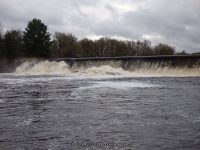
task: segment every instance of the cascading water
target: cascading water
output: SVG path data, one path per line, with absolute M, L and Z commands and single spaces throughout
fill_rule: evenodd
M 171 62 L 154 62 L 156 63 L 148 62 L 144 62 L 138 61 L 130 63 L 131 62 L 115 61 L 100 61 L 102 62 L 96 61 L 75 62 L 71 65 L 64 61 L 49 61 L 45 60 L 47 61 L 30 62 L 28 61 L 23 63 L 16 68 L 15 74 L 18 75 L 69 75 L 80 76 L 80 75 L 84 76 L 107 75 L 114 75 L 133 76 L 131 77 L 140 76 L 151 76 L 173 76 L 177 77 L 192 76 L 200 76 L 200 68 L 198 65 L 190 67 L 184 66 L 171 66 Z
M 64 62 L 63 61 L 59 62 L 39 61 L 41 62 L 25 62 L 16 68 L 15 74 L 28 75 L 39 75 L 56 74 L 60 75 L 65 74 L 69 74 L 71 71 L 68 65 Z

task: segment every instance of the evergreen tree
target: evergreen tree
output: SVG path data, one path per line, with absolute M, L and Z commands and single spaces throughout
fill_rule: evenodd
M 6 53 L 7 58 L 15 58 L 23 55 L 24 48 L 23 39 L 23 35 L 21 31 L 13 30 L 9 31 L 7 31 L 4 38 L 4 41 Z
M 50 46 L 51 44 L 50 39 L 50 35 L 51 35 L 47 30 L 47 26 L 40 20 L 35 18 L 31 21 L 30 21 L 25 29 L 24 36 L 24 40 L 27 52 L 27 55 L 30 57 L 46 57 L 50 56 Z
M 7 57 L 6 56 L 5 46 L 4 42 L 4 38 L 2 32 L 2 27 L 0 23 L 0 59 L 3 58 Z
M 3 35 L 0 33 L 0 58 L 5 58 L 6 57 L 6 53 L 4 41 Z

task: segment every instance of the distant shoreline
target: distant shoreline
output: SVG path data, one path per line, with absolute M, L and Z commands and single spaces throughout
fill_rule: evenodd
M 196 54 L 198 55 L 165 55 L 149 56 L 129 56 L 113 57 L 88 57 L 72 58 L 51 58 L 47 60 L 53 60 L 57 61 L 68 60 L 80 61 L 83 60 L 125 60 L 140 59 L 169 59 L 184 58 L 195 58 L 200 59 L 200 54 Z

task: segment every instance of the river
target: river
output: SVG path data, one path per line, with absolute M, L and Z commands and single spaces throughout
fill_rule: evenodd
M 118 68 L 114 68 L 110 66 L 95 67 L 77 70 L 77 68 L 71 71 L 64 62 L 58 63 L 43 62 L 36 65 L 30 65 L 30 63 L 26 63 L 17 68 L 15 73 L 0 73 L 0 149 L 5 150 L 47 149 L 51 150 L 70 149 L 137 149 L 141 150 L 156 149 L 169 149 L 200 150 L 200 81 L 199 72 L 185 69 L 177 70 L 155 69 L 158 71 L 147 71 L 141 70 L 137 72 L 132 72 Z

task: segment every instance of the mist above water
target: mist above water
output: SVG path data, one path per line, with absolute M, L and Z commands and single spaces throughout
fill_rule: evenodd
M 132 65 L 128 67 L 124 67 L 120 61 L 116 62 L 112 61 L 106 62 L 89 62 L 85 63 L 81 62 L 74 63 L 73 65 L 69 65 L 69 64 L 63 61 L 41 61 L 37 62 L 33 61 L 28 61 L 23 63 L 17 67 L 15 72 L 13 73 L 16 75 L 66 75 L 71 76 L 69 75 L 78 76 L 100 76 L 104 75 L 121 76 L 140 77 L 165 76 L 179 77 L 190 76 L 200 76 L 200 67 L 190 67 L 192 68 L 186 67 L 172 67 L 165 65 L 161 63 L 148 63 L 132 64 Z

